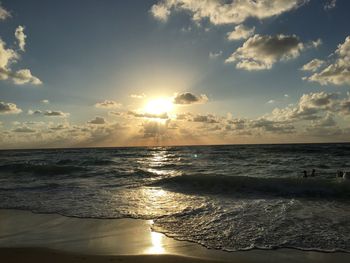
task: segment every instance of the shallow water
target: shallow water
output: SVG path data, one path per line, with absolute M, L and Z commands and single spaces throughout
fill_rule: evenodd
M 0 208 L 12 208 L 23 209 L 44 213 L 58 213 L 63 215 L 92 218 L 122 218 L 129 217 L 155 220 L 154 229 L 177 239 L 193 241 L 210 248 L 232 251 L 259 248 L 293 247 L 303 249 L 313 249 L 325 251 L 350 251 L 350 182 L 334 178 L 337 170 L 350 170 L 350 144 L 322 144 L 320 145 L 266 145 L 131 148 L 31 150 L 0 151 Z M 302 178 L 302 171 L 316 169 L 317 176 L 313 178 Z

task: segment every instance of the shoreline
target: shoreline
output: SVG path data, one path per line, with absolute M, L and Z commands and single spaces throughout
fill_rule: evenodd
M 130 219 L 96 219 L 68 217 L 55 214 L 37 214 L 29 211 L 9 209 L 0 209 L 0 261 L 9 262 L 45 262 L 45 257 L 54 254 L 64 262 L 80 262 L 79 257 L 89 258 L 90 262 L 108 262 L 108 260 L 121 260 L 125 262 L 159 262 L 178 262 L 180 258 L 182 262 L 199 262 L 198 260 L 213 262 L 287 262 L 346 262 L 350 260 L 350 253 L 342 252 L 331 252 L 309 251 L 290 248 L 281 248 L 268 250 L 262 249 L 255 249 L 244 251 L 227 252 L 218 250 L 208 249 L 197 243 L 176 240 L 161 233 L 151 231 L 152 220 Z M 22 261 L 28 257 L 35 258 L 36 261 Z

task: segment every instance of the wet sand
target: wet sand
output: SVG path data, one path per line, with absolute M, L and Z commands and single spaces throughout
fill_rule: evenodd
M 225 252 L 217 250 L 211 250 L 194 243 L 183 241 L 178 241 L 151 230 L 152 221 L 148 220 L 126 219 L 83 219 L 66 217 L 54 214 L 35 214 L 27 211 L 11 210 L 0 210 L 0 262 L 106 262 L 216 262 L 220 261 L 241 262 L 350 262 L 350 254 L 344 253 L 327 253 L 312 251 L 302 251 L 294 249 L 260 250 L 256 249 L 248 251 L 230 252 Z

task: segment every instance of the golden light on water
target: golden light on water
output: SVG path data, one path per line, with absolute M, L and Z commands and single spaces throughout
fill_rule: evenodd
M 147 254 L 161 254 L 165 253 L 164 242 L 163 237 L 164 239 L 164 235 L 160 233 L 151 231 L 150 234 L 151 247 L 149 247 L 146 251 Z M 151 220 L 151 224 L 153 224 L 153 220 Z

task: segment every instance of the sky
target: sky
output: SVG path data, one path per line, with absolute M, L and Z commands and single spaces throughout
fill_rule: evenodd
M 198 145 L 203 144 L 290 143 L 350 142 L 350 11 L 350 1 L 342 0 L 146 0 L 115 1 L 107 0 L 42 1 L 2 0 L 0 6 L 0 149 L 17 148 L 36 148 L 118 146 Z

